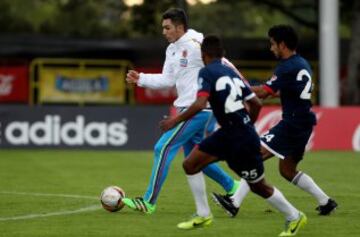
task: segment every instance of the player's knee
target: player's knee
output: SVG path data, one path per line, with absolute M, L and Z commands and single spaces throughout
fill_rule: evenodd
M 291 182 L 296 174 L 296 172 L 288 168 L 284 167 L 280 167 L 279 171 L 282 177 L 283 177 L 290 182 Z
M 265 148 L 262 146 L 260 151 L 262 158 L 263 162 L 264 161 L 274 156 L 273 155 L 273 154 Z
M 256 194 L 264 198 L 267 198 L 271 196 L 272 194 L 272 188 L 264 183 L 262 182 L 257 182 L 259 183 L 249 184 L 249 186 L 251 191 Z
M 253 193 L 258 194 L 260 191 L 260 189 L 257 185 L 253 184 L 249 184 L 250 189 Z

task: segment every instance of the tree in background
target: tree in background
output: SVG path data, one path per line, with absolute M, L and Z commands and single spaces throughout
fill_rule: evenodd
M 123 2 L 118 0 L 33 0 L 29 1 L 19 0 L 0 0 L 0 8 L 2 12 L 0 15 L 1 33 L 32 34 L 43 34 L 60 36 L 83 37 L 94 37 L 105 38 L 130 35 L 131 28 L 128 28 L 128 22 L 122 15 L 129 10 Z
M 296 27 L 304 38 L 309 37 L 314 39 L 317 35 L 317 5 L 311 0 L 302 0 L 301 4 L 296 1 L 275 0 L 271 1 L 265 0 L 259 0 L 255 1 L 251 0 L 238 1 L 234 0 L 228 0 L 226 1 L 218 1 L 208 5 L 195 5 L 189 9 L 189 14 L 191 19 L 192 25 L 203 30 L 205 32 L 211 32 L 220 34 L 224 37 L 266 38 L 267 31 L 272 25 L 286 22 Z M 208 23 L 211 18 L 211 24 Z
M 15 0 L 11 1 L 7 0 L 2 0 L 4 1 L 0 1 L 0 7 L 1 11 L 0 18 L 0 23 L 1 27 L 0 29 L 2 33 L 8 33 L 29 32 L 33 32 L 35 27 L 34 24 L 36 23 L 29 20 L 29 16 L 26 14 L 25 9 L 28 9 L 28 11 L 32 11 L 33 7 L 28 1 L 22 2 L 24 1 Z M 35 6 L 38 2 L 33 2 Z
M 0 7 L 2 11 L 0 15 L 1 33 L 34 33 L 78 37 L 103 37 L 107 38 L 122 37 L 128 38 L 150 36 L 157 36 L 161 29 L 161 14 L 170 7 L 182 6 L 187 9 L 191 24 L 195 28 L 205 32 L 213 32 L 220 33 L 225 37 L 258 37 L 265 38 L 264 32 L 272 25 L 285 22 L 294 25 L 301 30 L 301 34 L 307 37 L 316 37 L 318 26 L 317 22 L 318 14 L 318 2 L 311 0 L 244 0 L 240 1 L 234 0 L 219 0 L 205 5 L 200 3 L 188 6 L 185 0 L 165 0 L 161 1 L 153 0 L 144 0 L 144 4 L 127 7 L 121 0 L 33 0 L 29 1 L 19 0 L 0 0 Z M 343 9 L 348 10 L 353 6 L 348 4 L 357 1 L 351 0 L 341 0 L 343 6 L 351 6 Z M 346 11 L 342 19 L 350 19 Z
M 158 37 L 161 32 L 161 16 L 163 12 L 169 7 L 174 6 L 173 1 L 169 0 L 160 1 L 154 0 L 146 0 L 143 4 L 138 6 L 134 6 L 131 10 L 131 17 L 130 22 L 133 27 L 133 36 L 139 36 L 143 37 L 145 36 L 149 37 L 150 36 L 154 36 Z
M 165 0 L 161 1 L 153 0 L 145 0 L 142 5 L 131 7 L 126 6 L 121 0 L 33 0 L 29 1 L 21 0 L 0 0 L 0 7 L 1 11 L 0 18 L 0 34 L 43 34 L 59 36 L 90 38 L 121 38 L 158 37 L 161 32 L 161 13 L 170 7 L 182 6 L 186 9 L 190 18 L 190 26 L 206 33 L 215 33 L 220 34 L 225 38 L 233 37 L 260 38 L 266 38 L 267 29 L 273 24 L 288 23 L 297 28 L 302 38 L 310 38 L 314 39 L 318 37 L 318 1 L 310 0 L 219 0 L 206 5 L 201 4 L 187 5 L 186 0 Z M 348 77 L 345 90 L 347 96 L 344 102 L 348 104 L 360 104 L 360 96 L 359 67 L 360 61 L 360 1 L 354 0 L 340 0 L 340 36 L 350 39 L 348 59 Z

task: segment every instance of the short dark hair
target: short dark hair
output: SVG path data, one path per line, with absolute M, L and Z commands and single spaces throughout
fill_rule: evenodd
M 163 20 L 168 19 L 169 19 L 176 25 L 182 25 L 184 26 L 184 30 L 187 31 L 188 27 L 188 21 L 187 16 L 184 10 L 180 8 L 171 8 L 169 9 L 163 13 L 162 18 Z
M 205 37 L 201 45 L 201 51 L 207 54 L 208 56 L 216 58 L 220 58 L 224 56 L 224 50 L 223 45 L 221 40 L 218 36 L 214 35 L 209 35 Z
M 298 38 L 297 34 L 294 29 L 294 28 L 289 25 L 275 25 L 269 29 L 268 34 L 269 37 L 273 38 L 274 41 L 279 44 L 279 43 L 284 42 L 284 43 L 290 50 L 294 50 L 297 48 L 298 44 Z

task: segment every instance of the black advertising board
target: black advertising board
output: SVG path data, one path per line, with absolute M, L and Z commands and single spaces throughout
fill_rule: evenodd
M 168 113 L 168 106 L 129 106 L 97 107 L 43 106 L 36 107 L 20 106 L 0 106 L 0 148 L 54 148 L 97 149 L 130 150 L 152 150 L 154 145 L 161 134 L 158 125 L 159 121 Z

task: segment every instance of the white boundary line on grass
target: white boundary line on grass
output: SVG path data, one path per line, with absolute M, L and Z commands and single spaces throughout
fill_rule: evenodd
M 0 217 L 0 221 L 22 220 L 30 219 L 53 216 L 68 215 L 75 214 L 84 212 L 93 211 L 97 210 L 101 208 L 99 205 L 93 205 L 91 206 L 90 206 L 74 210 L 70 210 L 66 211 L 55 212 L 43 214 L 32 214 L 20 216 L 8 217 L 3 217 L 5 218 Z
M 76 195 L 66 194 L 58 194 L 40 193 L 31 193 L 23 192 L 5 191 L 0 191 L 0 194 L 9 194 L 20 195 L 37 196 L 46 196 L 63 197 L 68 198 L 85 199 L 94 199 L 92 200 L 98 199 L 98 198 L 91 196 Z
M 0 221 L 1 221 L 24 220 L 37 218 L 54 216 L 67 215 L 75 214 L 85 212 L 93 211 L 101 209 L 100 205 L 90 205 L 92 206 L 84 207 L 79 209 L 73 210 L 68 210 L 55 212 L 39 214 L 30 214 L 21 216 L 5 217 L 0 217 Z M 57 194 L 35 193 L 16 192 L 4 191 L 0 191 L 0 194 L 9 194 L 18 195 L 39 196 L 48 196 L 69 198 L 84 199 L 90 199 L 94 200 L 98 198 L 87 196 L 77 195 L 61 194 Z

